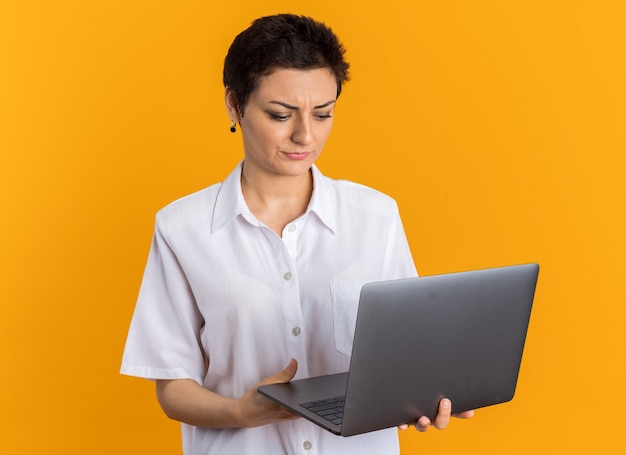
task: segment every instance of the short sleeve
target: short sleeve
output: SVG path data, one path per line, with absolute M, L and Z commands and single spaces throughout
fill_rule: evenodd
M 400 216 L 397 205 L 394 201 L 387 247 L 384 266 L 385 275 L 394 279 L 408 278 L 417 276 L 417 273 L 408 242 Z
M 190 378 L 201 384 L 203 380 L 205 364 L 203 351 L 200 340 L 200 333 L 203 323 L 203 319 L 199 311 L 188 281 L 177 257 L 166 237 L 166 230 L 157 214 L 156 226 L 147 263 L 127 338 L 120 373 L 150 379 L 177 379 Z

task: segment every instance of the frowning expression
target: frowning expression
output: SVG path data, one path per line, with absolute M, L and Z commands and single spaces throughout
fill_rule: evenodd
M 240 118 L 240 126 L 243 137 L 246 170 L 276 176 L 299 176 L 305 174 L 320 154 L 332 129 L 334 108 L 337 94 L 337 82 L 332 72 L 327 69 L 297 70 L 291 69 L 278 69 L 261 79 L 258 86 L 251 94 Z

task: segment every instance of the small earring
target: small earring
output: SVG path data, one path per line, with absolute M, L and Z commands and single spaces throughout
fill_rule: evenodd
M 236 122 L 234 121 L 231 122 L 230 131 L 231 133 L 235 133 L 236 131 Z

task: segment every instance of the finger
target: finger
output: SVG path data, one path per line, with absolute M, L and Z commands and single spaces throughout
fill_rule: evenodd
M 445 398 L 440 401 L 438 413 L 432 425 L 436 428 L 442 430 L 446 428 L 449 423 L 451 415 L 451 411 L 452 405 L 450 399 Z
M 278 374 L 279 378 L 280 378 L 279 382 L 289 382 L 295 375 L 297 371 L 298 365 L 296 360 L 292 358 L 288 366 Z
M 474 416 L 475 412 L 474 410 L 469 410 L 459 413 L 453 414 L 453 417 L 462 419 L 466 419 L 470 418 Z
M 295 375 L 297 371 L 297 361 L 292 358 L 289 364 L 285 369 L 278 373 L 272 376 L 263 379 L 259 385 L 264 385 L 278 383 L 286 383 L 290 381 Z
M 426 432 L 429 428 L 431 424 L 431 420 L 424 416 L 423 415 L 415 424 L 415 428 L 420 432 Z

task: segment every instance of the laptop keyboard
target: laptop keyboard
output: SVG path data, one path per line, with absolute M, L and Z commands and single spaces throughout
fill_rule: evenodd
M 309 411 L 314 413 L 322 418 L 331 422 L 336 425 L 341 426 L 342 422 L 345 400 L 345 396 L 342 396 L 323 400 L 319 400 L 300 404 L 301 406 Z

